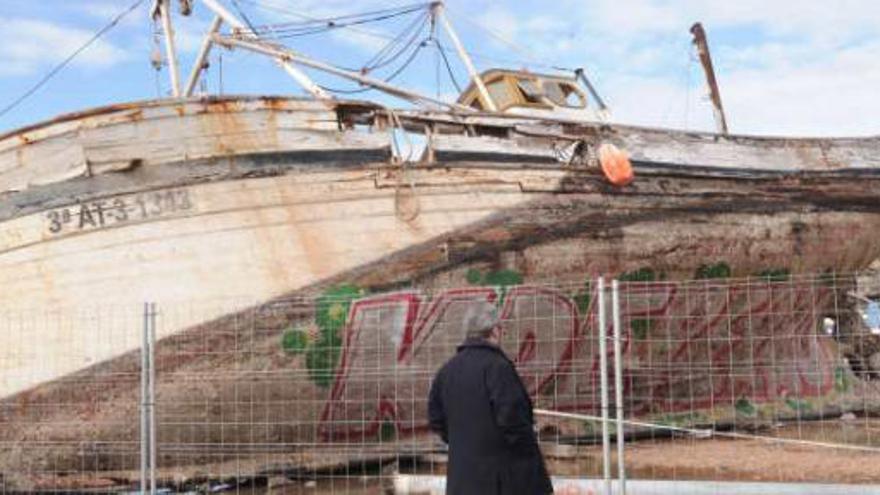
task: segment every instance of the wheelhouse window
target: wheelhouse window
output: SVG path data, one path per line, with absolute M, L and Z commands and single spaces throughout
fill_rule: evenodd
M 517 84 L 523 95 L 527 103 L 538 104 L 544 104 L 544 94 L 538 82 L 534 80 L 522 78 L 517 80 Z
M 487 83 L 486 87 L 490 96 L 498 109 L 501 110 L 509 107 L 517 103 L 516 95 L 506 79 L 505 78 L 501 78 Z
M 548 80 L 544 82 L 543 87 L 545 95 L 555 104 L 559 106 L 574 108 L 584 108 L 586 105 L 586 97 L 573 85 L 565 82 Z

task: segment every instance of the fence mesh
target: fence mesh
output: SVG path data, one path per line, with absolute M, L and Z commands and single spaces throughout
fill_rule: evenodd
M 558 477 L 601 478 L 602 471 L 600 318 L 597 280 L 580 284 L 498 285 L 372 293 L 360 287 L 339 285 L 317 294 L 253 305 L 242 301 L 159 305 L 156 320 L 157 343 L 154 352 L 157 486 L 175 491 L 281 491 L 285 493 L 381 493 L 400 474 L 444 476 L 447 449 L 427 428 L 426 401 L 432 377 L 463 340 L 462 315 L 476 300 L 495 303 L 502 317 L 502 349 L 514 362 L 536 406 L 540 441 L 551 472 Z M 880 370 L 880 310 L 851 275 L 794 276 L 777 272 L 747 279 L 732 279 L 708 272 L 702 280 L 666 281 L 645 270 L 623 278 L 618 287 L 621 359 L 615 360 L 611 292 L 606 288 L 608 392 L 614 419 L 615 369 L 622 374 L 626 474 L 630 479 L 852 483 L 865 485 L 880 484 L 880 391 L 876 379 Z M 143 402 L 141 366 L 144 318 L 138 307 L 2 315 L 7 345 L 2 351 L 4 399 L 0 403 L 0 469 L 4 491 L 134 490 L 140 488 Z M 34 342 L 32 335 L 57 336 L 53 342 Z

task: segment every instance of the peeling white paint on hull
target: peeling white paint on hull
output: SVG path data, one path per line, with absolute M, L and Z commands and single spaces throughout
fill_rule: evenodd
M 7 396 L 137 348 L 137 313 L 143 301 L 156 301 L 165 309 L 187 306 L 161 327 L 160 338 L 255 304 L 335 281 L 350 280 L 377 287 L 406 283 L 432 284 L 429 273 L 443 273 L 447 282 L 463 284 L 463 274 L 472 263 L 510 263 L 530 281 L 616 273 L 648 266 L 674 277 L 687 277 L 703 263 L 725 262 L 737 276 L 781 267 L 796 272 L 858 269 L 879 256 L 880 209 L 870 205 L 879 189 L 872 174 L 803 180 L 781 175 L 751 177 L 759 155 L 749 137 L 722 141 L 686 134 L 627 128 L 563 129 L 541 122 L 522 123 L 508 118 L 460 118 L 402 115 L 409 130 L 432 126 L 447 137 L 432 136 L 437 162 L 403 166 L 388 165 L 388 121 L 377 107 L 354 103 L 331 108 L 304 99 L 231 99 L 125 105 L 62 118 L 0 137 L 0 284 L 7 288 L 0 310 L 21 315 L 27 321 L 0 334 L 0 396 Z M 840 173 L 842 157 L 851 156 L 856 170 L 880 166 L 870 140 L 837 143 L 768 141 L 768 166 L 796 172 L 799 155 L 805 170 Z M 612 189 L 589 162 L 559 164 L 554 157 L 561 144 L 582 142 L 587 149 L 602 141 L 617 142 L 637 159 L 637 181 L 626 189 Z M 91 310 L 131 313 L 131 339 L 109 340 L 88 315 Z M 61 325 L 47 315 L 68 315 L 76 309 L 87 315 Z M 738 170 L 737 153 L 749 161 Z M 718 164 L 706 171 L 700 160 Z

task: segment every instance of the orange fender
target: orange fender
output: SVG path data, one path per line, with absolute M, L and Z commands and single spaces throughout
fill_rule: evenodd
M 634 174 L 632 165 L 628 155 L 625 151 L 618 149 L 614 144 L 606 143 L 599 146 L 599 161 L 603 172 L 608 181 L 613 185 L 622 187 L 631 183 L 634 179 Z

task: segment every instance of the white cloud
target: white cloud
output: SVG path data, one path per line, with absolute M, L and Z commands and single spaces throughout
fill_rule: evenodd
M 698 64 L 691 64 L 689 89 L 681 69 L 694 49 L 688 46 L 690 24 L 699 19 L 707 28 L 730 126 L 736 132 L 796 135 L 878 134 L 880 127 L 873 116 L 880 114 L 880 66 L 880 11 L 875 0 L 843 0 L 835 2 L 820 0 L 742 0 L 735 2 L 716 0 L 596 0 L 587 10 L 576 0 L 564 0 L 561 9 L 577 13 L 579 28 L 577 39 L 589 66 L 601 75 L 600 86 L 609 96 L 619 122 L 713 129 L 711 107 L 705 99 L 704 79 Z M 556 56 L 570 60 L 577 54 L 569 51 Z
M 30 74 L 45 66 L 56 63 L 67 56 L 93 36 L 92 32 L 40 20 L 13 18 L 4 20 L 4 42 L 0 44 L 0 75 L 20 76 Z M 72 64 L 90 67 L 107 67 L 128 59 L 126 51 L 106 41 L 98 40 L 76 58 Z
M 880 114 L 880 100 L 877 89 L 880 85 L 880 67 L 876 62 L 880 49 L 880 40 L 868 45 L 839 50 L 831 60 L 823 60 L 792 66 L 781 65 L 732 72 L 727 78 L 724 92 L 734 125 L 751 132 L 766 133 L 843 135 L 854 134 L 879 134 L 880 130 L 876 115 Z
M 119 15 L 128 7 L 127 3 L 114 2 L 110 1 L 88 0 L 89 1 L 71 2 L 66 5 L 76 11 L 81 12 L 97 20 L 107 22 L 115 18 Z M 143 24 L 151 3 L 147 2 L 134 12 L 126 16 L 121 20 L 120 25 L 133 26 Z

